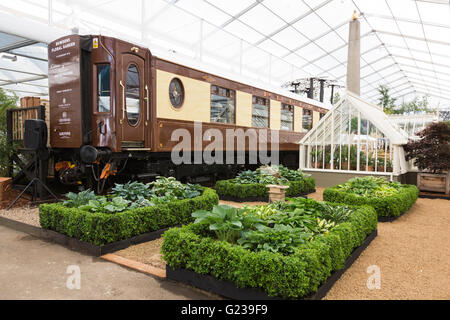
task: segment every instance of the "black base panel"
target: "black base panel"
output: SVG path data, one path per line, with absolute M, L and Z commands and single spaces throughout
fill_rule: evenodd
M 173 269 L 167 265 L 166 268 L 166 278 L 172 280 L 184 283 L 205 290 L 223 297 L 235 300 L 279 300 L 282 298 L 276 297 L 269 297 L 262 289 L 248 288 L 238 288 L 233 282 L 217 279 L 213 276 L 199 274 L 191 270 L 183 269 Z M 371 234 L 367 236 L 362 245 L 356 248 L 346 260 L 343 268 L 332 273 L 323 285 L 319 287 L 317 292 L 305 298 L 307 300 L 318 300 L 322 299 L 345 272 L 368 246 L 377 235 L 377 230 L 374 230 Z
M 170 228 L 165 228 L 133 237 L 128 239 L 122 240 L 101 246 L 96 245 L 82 241 L 54 231 L 30 225 L 17 221 L 3 217 L 0 217 L 0 225 L 44 239 L 51 241 L 64 246 L 72 250 L 85 254 L 93 256 L 99 256 L 121 250 L 133 245 L 154 240 L 160 238 L 162 234 Z
M 219 200 L 229 201 L 241 203 L 242 202 L 269 202 L 269 197 L 252 197 L 240 198 L 231 196 L 223 195 L 225 196 L 219 195 Z M 316 190 L 310 192 L 298 194 L 299 195 L 286 196 L 286 198 L 291 198 L 300 197 L 307 198 L 307 194 L 314 193 Z
M 396 220 L 401 216 L 403 215 L 401 213 L 401 215 L 393 217 L 389 216 L 382 216 L 378 217 L 378 222 L 392 222 Z

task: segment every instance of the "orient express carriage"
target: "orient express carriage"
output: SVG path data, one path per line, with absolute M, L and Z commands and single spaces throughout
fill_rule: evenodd
M 150 179 L 157 175 L 171 175 L 183 180 L 199 177 L 215 177 L 236 172 L 237 164 L 194 165 L 190 164 L 175 165 L 171 160 L 171 151 L 178 141 L 170 141 L 173 131 L 180 128 L 188 129 L 194 140 L 194 122 L 201 121 L 204 131 L 214 127 L 224 133 L 226 129 L 268 128 L 269 134 L 275 130 L 279 132 L 280 163 L 293 167 L 298 167 L 298 142 L 309 128 L 314 125 L 327 110 L 322 103 L 286 92 L 281 94 L 184 66 L 152 55 L 149 49 L 110 37 L 70 35 L 54 41 L 48 45 L 49 59 L 50 120 L 49 132 L 52 164 L 55 174 L 63 184 L 78 184 L 86 181 L 100 191 L 109 177 L 128 179 Z M 211 142 L 203 139 L 200 144 L 192 141 L 192 154 L 201 151 Z M 248 154 L 250 144 L 246 142 L 244 151 Z M 227 146 L 223 144 L 223 151 L 227 151 Z

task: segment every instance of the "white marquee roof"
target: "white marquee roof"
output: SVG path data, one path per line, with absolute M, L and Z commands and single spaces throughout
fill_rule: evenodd
M 45 45 L 30 42 L 27 46 L 12 48 L 27 39 L 45 42 L 69 32 L 76 26 L 81 34 L 98 33 L 114 36 L 145 45 L 159 56 L 174 56 L 228 74 L 277 87 L 290 80 L 314 76 L 337 80 L 344 85 L 346 78 L 348 24 L 354 9 L 360 14 L 361 28 L 361 97 L 375 103 L 378 97 L 377 88 L 380 84 L 388 84 L 394 97 L 407 101 L 419 95 L 429 95 L 431 105 L 450 110 L 450 0 L 157 0 L 105 0 L 92 2 L 87 0 L 2 0 L 0 4 L 0 31 L 24 38 L 13 37 L 4 33 L 0 34 L 0 53 L 9 52 L 18 57 L 16 62 L 0 58 L 0 86 L 30 95 L 36 93 L 46 94 L 46 64 Z

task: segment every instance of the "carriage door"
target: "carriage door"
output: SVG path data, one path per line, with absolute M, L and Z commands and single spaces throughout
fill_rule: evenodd
M 120 88 L 120 104 L 121 108 L 119 108 L 120 125 L 122 133 L 122 149 L 128 150 L 137 149 L 148 149 L 149 144 L 148 137 L 149 136 L 148 129 L 149 106 L 150 100 L 149 94 L 148 73 L 146 64 L 144 58 L 138 55 L 130 53 L 123 53 L 121 56 L 121 77 L 119 82 Z

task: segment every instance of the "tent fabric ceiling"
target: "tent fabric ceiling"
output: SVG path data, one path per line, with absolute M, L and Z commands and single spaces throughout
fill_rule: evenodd
M 69 34 L 72 27 L 76 27 L 83 33 L 99 33 L 118 37 L 144 44 L 157 53 L 169 52 L 188 57 L 199 62 L 266 83 L 278 86 L 291 80 L 313 76 L 336 80 L 345 86 L 348 34 L 348 24 L 355 9 L 360 16 L 361 30 L 361 97 L 375 103 L 378 97 L 378 85 L 386 85 L 391 88 L 391 94 L 400 101 L 407 101 L 417 96 L 428 95 L 430 103 L 443 109 L 450 109 L 450 0 L 173 0 L 105 0 L 93 2 L 86 0 L 2 0 L 0 11 L 18 15 L 23 19 L 31 19 L 48 25 L 66 29 Z M 34 44 L 11 51 L 18 54 L 16 62 L 0 58 L 0 79 L 18 80 L 46 74 L 45 47 L 40 44 Z M 17 86 L 22 89 L 45 93 L 45 80 L 40 79 L 16 84 L 0 85 L 5 88 Z M 0 39 L 0 49 L 27 39 L 1 34 Z M 24 69 L 34 74 L 19 74 L 4 69 Z M 29 59 L 29 55 L 40 59 Z

